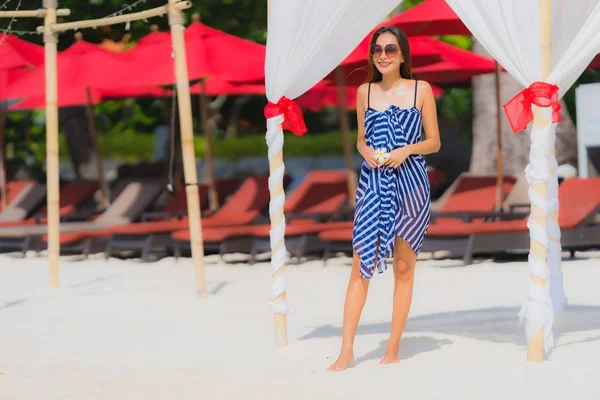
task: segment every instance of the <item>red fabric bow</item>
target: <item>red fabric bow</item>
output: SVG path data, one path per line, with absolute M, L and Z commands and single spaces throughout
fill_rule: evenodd
M 558 86 L 543 82 L 534 82 L 529 87 L 524 89 L 504 105 L 504 109 L 514 134 L 527 128 L 527 126 L 533 119 L 532 104 L 542 107 L 552 107 L 552 122 L 555 123 L 561 121 L 561 116 L 560 112 L 561 108 L 558 96 Z
M 284 130 L 287 130 L 298 136 L 304 135 L 307 131 L 301 108 L 296 102 L 286 97 L 282 97 L 277 104 L 270 102 L 264 107 L 264 114 L 267 119 L 283 114 L 284 118 L 284 121 L 282 126 Z

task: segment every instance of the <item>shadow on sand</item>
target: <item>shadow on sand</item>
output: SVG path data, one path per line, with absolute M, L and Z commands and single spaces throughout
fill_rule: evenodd
M 518 346 L 526 346 L 526 340 L 523 327 L 518 320 L 519 307 L 500 307 L 431 314 L 409 318 L 405 329 L 405 333 L 437 333 L 460 336 L 468 338 L 496 343 L 512 343 Z M 590 337 L 578 341 L 558 340 L 573 333 L 600 329 L 600 306 L 569 305 L 566 310 L 556 315 L 553 327 L 556 347 L 563 347 L 578 343 L 594 342 L 600 340 L 600 335 Z M 424 336 L 422 337 L 406 337 L 401 344 L 400 357 L 404 359 L 412 357 L 420 353 L 438 350 L 444 345 L 452 344 L 451 340 L 440 340 Z M 299 338 L 299 340 L 307 340 L 317 338 L 341 337 L 341 326 L 324 325 L 316 328 L 311 332 Z M 384 334 L 389 333 L 390 326 L 389 322 L 358 325 L 357 335 Z M 385 351 L 386 341 L 383 341 L 378 348 L 358 358 L 354 364 L 368 360 L 382 357 Z
M 399 356 L 400 360 L 404 360 L 409 359 L 419 354 L 433 351 L 441 349 L 442 346 L 453 343 L 447 339 L 437 339 L 425 336 L 420 336 L 418 337 L 407 337 L 402 339 Z M 355 366 L 366 361 L 373 360 L 380 360 L 384 354 L 387 344 L 387 340 L 379 342 L 379 347 L 361 356 L 356 358 L 352 365 Z

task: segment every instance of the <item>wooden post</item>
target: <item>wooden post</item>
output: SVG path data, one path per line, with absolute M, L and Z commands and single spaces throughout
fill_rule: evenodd
M 539 0 L 540 26 L 541 75 L 542 82 L 546 80 L 551 72 L 551 30 L 552 8 L 552 0 Z M 538 363 L 543 362 L 544 350 L 544 332 L 542 328 L 538 333 L 529 339 L 527 345 L 527 360 Z M 532 204 L 531 213 L 531 218 L 538 224 L 544 228 L 547 226 L 547 216 L 545 212 Z M 545 128 L 550 122 L 544 115 L 542 108 L 536 107 L 534 111 L 534 119 L 533 123 L 537 128 Z M 532 239 L 530 244 L 532 253 L 542 260 L 547 260 L 547 250 L 544 245 Z M 547 186 L 546 182 L 532 185 L 532 190 L 544 198 L 546 198 Z M 532 283 L 546 289 L 546 283 L 544 279 L 530 274 L 530 279 Z
M 7 111 L 5 103 L 2 101 L 0 101 L 0 195 L 1 199 L 0 199 L 3 209 L 7 204 L 7 176 L 6 172 L 5 149 L 5 123 L 7 115 Z
M 341 67 L 337 67 L 335 71 L 337 94 L 338 111 L 342 136 L 348 190 L 348 198 L 351 206 L 355 207 L 356 185 L 356 181 L 357 179 L 353 161 L 353 153 L 351 144 L 349 123 L 347 109 L 347 103 L 345 87 L 343 75 L 343 70 Z
M 103 210 L 109 207 L 108 189 L 104 175 L 103 170 L 96 128 L 95 115 L 94 113 L 92 97 L 90 87 L 86 88 L 87 102 L 86 112 L 87 112 L 90 135 L 96 158 L 96 166 L 98 177 L 98 182 L 101 194 L 100 199 L 100 206 Z
M 218 193 L 216 189 L 216 181 L 214 161 L 213 141 L 212 132 L 209 125 L 208 108 L 206 93 L 206 89 L 205 78 L 200 81 L 201 90 L 200 99 L 200 117 L 205 139 L 205 147 L 204 149 L 208 175 L 209 191 L 209 207 L 212 212 L 219 208 L 219 202 Z
M 56 33 L 51 29 L 51 25 L 56 23 L 56 12 L 58 0 L 43 0 L 43 4 L 46 11 L 44 27 L 45 68 L 46 124 L 46 131 L 47 153 L 46 157 L 47 169 L 47 193 L 48 255 L 50 266 L 50 287 L 59 287 L 60 228 L 59 211 L 59 152 L 58 129 L 57 84 L 57 46 L 58 38 Z
M 175 59 L 176 82 L 179 111 L 182 151 L 186 189 L 192 256 L 196 269 L 198 288 L 201 296 L 206 296 L 206 289 L 204 273 L 204 254 L 201 224 L 200 204 L 199 200 L 197 171 L 195 157 L 192 118 L 192 111 L 185 49 L 183 16 L 180 10 L 175 6 L 178 0 L 168 0 L 169 22 Z
M 503 209 L 504 198 L 503 175 L 503 155 L 502 120 L 502 109 L 500 87 L 500 70 L 498 62 L 495 60 L 495 85 L 497 109 L 496 127 L 497 141 L 497 174 L 496 197 L 496 211 L 499 211 Z

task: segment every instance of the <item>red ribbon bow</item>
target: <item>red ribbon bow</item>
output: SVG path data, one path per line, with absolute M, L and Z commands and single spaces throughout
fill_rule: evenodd
M 284 118 L 284 121 L 282 126 L 284 130 L 287 130 L 298 136 L 304 135 L 307 131 L 301 108 L 296 102 L 286 97 L 282 97 L 277 104 L 270 102 L 264 107 L 264 114 L 267 119 L 283 114 Z
M 552 122 L 555 123 L 561 121 L 561 116 L 560 112 L 561 108 L 558 96 L 558 86 L 543 82 L 534 82 L 529 87 L 524 89 L 504 105 L 504 109 L 514 134 L 527 128 L 528 124 L 533 120 L 532 104 L 542 107 L 552 107 Z

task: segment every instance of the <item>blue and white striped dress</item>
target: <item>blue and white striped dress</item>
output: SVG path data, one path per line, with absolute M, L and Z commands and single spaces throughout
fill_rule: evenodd
M 379 273 L 383 273 L 387 268 L 386 258 L 393 257 L 395 237 L 399 236 L 407 242 L 416 254 L 420 252 L 430 219 L 430 189 L 425 160 L 421 155 L 410 155 L 397 169 L 385 166 L 373 168 L 363 161 L 357 190 L 353 232 L 353 249 L 359 255 L 361 262 L 361 275 L 366 279 L 372 278 L 376 265 Z M 365 114 L 365 134 L 366 144 L 373 149 L 383 148 L 388 151 L 408 145 L 417 143 L 421 140 L 422 126 L 421 112 L 416 107 L 416 82 L 415 84 L 415 105 L 411 108 L 401 108 L 393 104 L 382 112 L 368 107 Z

